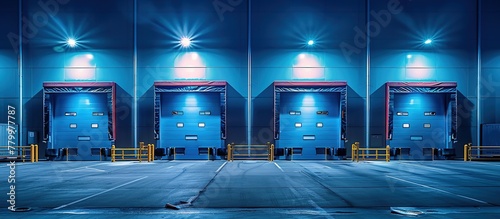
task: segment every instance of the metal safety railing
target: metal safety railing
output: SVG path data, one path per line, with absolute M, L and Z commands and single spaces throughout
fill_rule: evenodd
M 381 160 L 378 158 L 382 158 L 387 162 L 391 161 L 390 160 L 390 146 L 386 146 L 386 148 L 360 148 L 359 142 L 355 142 L 352 146 L 352 156 L 351 160 L 354 161 L 359 162 L 361 156 L 362 161 L 363 160 Z
M 464 161 L 481 160 L 499 160 L 500 162 L 500 146 L 473 146 L 472 143 L 469 143 L 464 145 Z
M 32 144 L 29 146 L 0 146 L 0 157 L 6 158 L 9 159 L 21 159 L 24 163 L 29 157 L 29 161 L 33 163 L 34 162 L 38 162 L 39 148 L 37 144 Z
M 143 160 L 147 160 L 147 162 L 153 162 L 154 160 L 154 144 L 148 144 L 147 146 L 142 142 L 141 141 L 138 148 L 118 148 L 114 146 L 116 145 L 112 145 L 111 150 L 111 160 L 112 162 L 121 161 L 137 161 L 142 162 Z
M 274 152 L 275 146 L 269 142 L 264 145 L 237 145 L 233 143 L 227 145 L 228 151 L 228 161 L 241 160 L 263 160 L 274 161 L 275 157 Z

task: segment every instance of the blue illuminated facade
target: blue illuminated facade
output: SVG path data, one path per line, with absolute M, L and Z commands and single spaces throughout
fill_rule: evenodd
M 10 0 L 2 2 L 0 10 L 0 77 L 4 83 L 0 88 L 0 100 L 5 107 L 0 108 L 0 115 L 7 115 L 7 105 L 16 107 L 20 134 L 20 144 L 26 145 L 28 130 L 44 134 L 44 82 L 76 82 L 81 83 L 116 82 L 115 122 L 116 131 L 113 141 L 95 142 L 95 147 L 112 143 L 120 147 L 135 147 L 140 142 L 158 144 L 155 129 L 155 81 L 226 81 L 226 137 L 217 139 L 217 148 L 229 144 L 255 144 L 276 143 L 274 125 L 274 81 L 308 82 L 328 82 L 343 81 L 347 83 L 346 136 L 335 135 L 325 140 L 324 146 L 349 148 L 354 141 L 368 147 L 385 147 L 388 143 L 386 136 L 386 82 L 456 82 L 457 125 L 456 142 L 447 138 L 438 147 L 455 149 L 458 157 L 462 156 L 464 143 L 479 144 L 480 125 L 500 123 L 500 117 L 496 111 L 500 106 L 500 34 L 497 23 L 500 17 L 500 2 L 493 0 L 341 0 L 337 1 L 325 0 L 236 0 L 120 0 L 110 1 L 88 0 Z M 434 111 L 439 119 L 430 125 L 448 130 L 447 101 L 445 97 L 410 94 L 396 97 L 395 111 L 408 112 L 415 110 Z M 335 114 L 333 132 L 341 133 L 340 112 L 337 105 L 325 100 L 340 97 L 312 94 L 313 98 L 324 107 Z M 398 140 L 408 130 L 401 127 L 407 122 L 394 118 L 394 130 L 393 143 L 399 145 Z M 221 101 L 214 96 L 196 96 L 197 100 L 207 104 L 214 99 L 214 114 Z M 44 157 L 45 149 L 55 147 L 39 136 L 40 157 Z M 285 96 L 294 107 L 300 107 L 305 96 Z M 189 96 L 165 97 L 163 103 L 187 102 Z M 95 103 L 91 101 L 89 112 L 100 111 L 106 104 L 106 99 Z M 86 108 L 72 103 L 83 97 L 66 101 L 61 95 L 54 103 L 61 101 L 68 107 Z M 415 108 L 409 105 L 413 98 L 427 104 Z M 72 123 L 55 118 L 54 128 Z M 220 126 L 216 120 L 206 122 L 207 128 L 211 125 Z M 76 39 L 74 47 L 68 45 L 68 38 Z M 190 46 L 183 46 L 183 37 L 189 39 Z M 172 139 L 169 145 L 185 144 Z M 289 133 L 289 140 L 294 142 L 295 133 Z M 208 131 L 199 135 L 211 136 L 216 134 Z M 160 120 L 169 122 L 164 113 Z M 160 141 L 171 137 L 165 134 Z M 3 116 L 0 123 L 8 123 Z M 163 127 L 167 130 L 177 127 Z

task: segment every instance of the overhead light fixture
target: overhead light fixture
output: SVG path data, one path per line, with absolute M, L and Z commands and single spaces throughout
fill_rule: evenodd
M 191 44 L 191 39 L 187 37 L 182 37 L 180 41 L 181 46 L 185 48 L 189 47 Z
M 77 41 L 73 38 L 68 38 L 66 42 L 67 45 L 72 48 L 76 47 L 77 43 Z
M 423 43 L 427 44 L 431 44 L 432 43 L 432 39 L 428 39 Z
M 309 40 L 307 44 L 310 46 L 314 45 L 315 42 L 313 40 Z

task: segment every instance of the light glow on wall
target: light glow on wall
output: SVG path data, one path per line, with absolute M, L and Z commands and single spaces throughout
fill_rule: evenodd
M 82 54 L 73 55 L 70 59 L 69 64 L 65 68 L 64 77 L 65 81 L 92 81 L 96 80 L 96 65 L 94 59 L 94 55 L 90 53 L 86 53 Z
M 309 53 L 302 53 L 297 56 L 297 57 L 294 62 L 293 69 L 293 73 L 292 78 L 295 79 L 324 79 L 325 77 L 324 71 L 324 67 L 320 64 L 319 59 L 316 55 Z
M 411 54 L 406 54 L 406 65 L 405 69 L 406 79 L 415 80 L 420 80 L 431 79 L 435 70 L 433 56 L 429 53 L 415 53 Z
M 206 79 L 206 66 L 201 56 L 196 52 L 184 52 L 177 56 L 174 62 L 175 71 L 175 79 Z

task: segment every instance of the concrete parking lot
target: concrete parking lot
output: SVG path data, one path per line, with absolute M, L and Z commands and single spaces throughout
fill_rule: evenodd
M 135 218 L 298 218 L 306 217 L 325 218 L 398 218 L 409 215 L 420 218 L 497 218 L 500 213 L 500 163 L 490 162 L 437 161 L 392 161 L 387 163 L 378 161 L 357 162 L 343 161 L 278 161 L 274 162 L 256 161 L 156 161 L 152 163 L 142 162 L 43 162 L 37 163 L 16 163 L 16 206 L 31 208 L 29 212 L 9 212 L 9 202 L 1 202 L 0 218 L 108 218 L 112 217 Z M 0 171 L 0 188 L 4 194 L 9 193 L 9 167 L 3 162 Z M 8 200 L 10 196 L 4 195 L 4 199 Z

